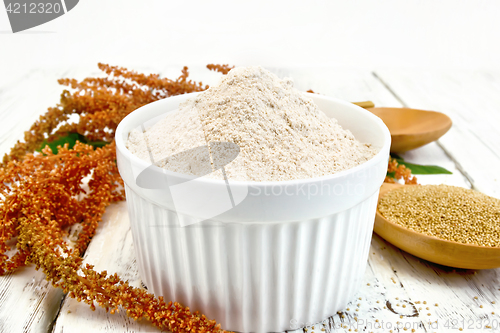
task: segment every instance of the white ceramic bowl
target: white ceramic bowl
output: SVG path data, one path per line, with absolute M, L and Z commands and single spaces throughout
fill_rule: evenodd
M 350 130 L 359 141 L 371 144 L 379 150 L 378 154 L 363 164 L 336 174 L 312 179 L 277 182 L 222 181 L 203 178 L 188 178 L 153 166 L 131 154 L 125 146 L 130 131 L 143 125 L 147 127 L 169 112 L 177 109 L 180 103 L 195 95 L 187 94 L 164 99 L 147 105 L 129 114 L 116 129 L 117 159 L 120 174 L 124 180 L 135 250 L 141 276 L 148 289 L 155 294 L 197 310 L 220 323 L 224 329 L 245 332 L 276 332 L 294 329 L 321 321 L 345 307 L 359 287 L 364 274 L 370 244 L 379 189 L 386 174 L 390 143 L 390 133 L 381 120 L 366 110 L 347 102 L 314 94 L 308 94 L 323 112 L 337 119 L 342 126 Z M 147 168 L 157 174 L 160 183 L 163 181 L 173 186 L 169 189 L 148 189 L 137 185 L 137 176 Z M 179 205 L 174 201 L 174 193 L 181 193 L 190 198 Z M 227 199 L 228 187 L 233 197 L 233 206 L 221 202 Z M 206 207 L 215 207 L 217 212 L 207 212 Z

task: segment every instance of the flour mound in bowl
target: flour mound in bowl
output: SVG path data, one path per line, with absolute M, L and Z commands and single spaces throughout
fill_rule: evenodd
M 281 79 L 269 71 L 258 67 L 241 67 L 233 69 L 214 86 L 182 104 L 177 111 L 168 113 L 166 117 L 144 132 L 134 131 L 130 134 L 127 147 L 132 153 L 145 160 L 153 162 L 163 159 L 171 155 L 212 142 L 233 142 L 240 148 L 239 155 L 224 168 L 227 178 L 233 180 L 262 181 L 278 181 L 313 178 L 336 173 L 354 167 L 367 161 L 377 153 L 376 149 L 355 139 L 351 132 L 341 127 L 336 120 L 328 117 L 304 94 L 293 87 L 293 82 L 290 78 Z M 158 165 L 169 170 L 194 175 L 203 175 L 196 172 L 198 163 L 207 163 L 206 158 L 194 156 L 188 164 L 177 163 L 171 166 L 163 162 Z M 205 176 L 211 178 L 221 178 L 220 170 Z M 219 152 L 211 150 L 209 154 L 219 155 Z M 151 161 L 150 156 L 153 156 L 155 161 Z M 150 149 L 150 155 L 146 147 Z M 208 156 L 204 153 L 199 155 Z

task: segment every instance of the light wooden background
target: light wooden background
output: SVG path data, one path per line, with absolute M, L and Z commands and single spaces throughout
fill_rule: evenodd
M 378 71 L 314 68 L 269 68 L 280 76 L 293 77 L 298 88 L 353 101 L 371 100 L 378 106 L 419 108 L 444 112 L 453 119 L 453 128 L 438 142 L 404 154 L 404 158 L 410 162 L 439 165 L 452 171 L 453 175 L 419 176 L 419 182 L 423 184 L 448 184 L 474 188 L 500 199 L 500 132 L 500 72 L 466 71 L 462 72 L 385 70 Z M 427 262 L 399 250 L 373 234 L 369 258 L 363 284 L 355 299 L 340 313 L 320 323 L 291 323 L 290 331 L 299 326 L 306 325 L 304 331 L 367 332 L 412 332 L 460 332 L 459 328 L 467 332 L 500 331 L 500 269 L 475 271 L 449 268 Z M 159 331 L 146 322 L 134 322 L 121 313 L 109 316 L 102 308 L 92 312 L 87 305 L 79 303 L 50 286 L 41 273 L 28 266 L 13 274 L 0 277 L 0 332 L 155 332 Z M 0 86 L 0 154 L 4 154 L 48 106 L 56 105 L 62 88 L 55 81 L 61 77 L 82 78 L 98 74 L 96 67 L 31 70 Z M 109 206 L 99 229 L 85 255 L 85 261 L 93 264 L 97 270 L 116 272 L 136 286 L 140 286 L 125 202 Z M 213 84 L 219 75 L 201 67 L 191 68 L 191 78 Z M 180 68 L 134 68 L 176 77 L 180 74 Z

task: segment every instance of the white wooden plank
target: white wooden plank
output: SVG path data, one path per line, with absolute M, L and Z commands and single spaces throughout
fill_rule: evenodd
M 47 332 L 51 327 L 57 315 L 63 295 L 62 291 L 54 288 L 45 279 L 45 275 L 39 271 L 35 271 L 34 266 L 28 266 L 8 275 L 0 276 L 0 332 Z M 61 89 L 56 80 L 64 74 L 65 70 L 54 70 L 50 71 L 38 70 L 29 73 L 21 78 L 11 80 L 9 84 L 2 86 L 0 93 L 0 153 L 2 157 L 16 141 L 23 138 L 23 134 L 38 117 L 45 112 L 47 107 L 57 103 Z
M 366 101 L 370 101 L 374 102 L 376 106 L 397 107 L 401 106 L 400 102 L 390 93 L 370 71 L 338 68 L 326 68 L 311 67 L 307 68 L 295 68 L 291 69 L 281 68 L 268 68 L 280 77 L 290 77 L 294 80 L 294 84 L 297 89 L 304 91 L 311 89 L 316 93 L 341 99 L 352 102 Z
M 393 309 L 402 315 L 404 320 L 415 318 L 405 316 L 408 307 L 413 306 L 418 310 L 418 317 L 423 323 L 427 324 L 429 320 L 438 322 L 440 329 L 443 329 L 447 320 L 463 320 L 477 323 L 480 318 L 499 319 L 498 315 L 491 315 L 496 306 L 492 302 L 498 303 L 500 298 L 498 287 L 500 280 L 500 269 L 479 271 L 454 269 L 430 263 L 403 252 L 381 240 L 378 236 L 374 236 L 372 243 L 372 255 L 370 259 L 370 266 L 374 271 L 374 275 L 382 279 L 387 272 L 389 267 L 393 270 L 395 276 L 393 284 L 401 283 L 407 295 L 406 299 L 399 296 L 399 300 L 394 300 L 398 293 L 392 293 L 392 297 L 386 297 L 392 304 Z M 407 303 L 407 308 L 402 308 L 403 302 Z M 385 314 L 383 318 L 389 318 Z M 390 277 L 386 275 L 385 280 Z M 423 304 L 424 300 L 428 304 Z M 477 296 L 478 300 L 473 299 Z
M 94 265 L 94 269 L 98 271 L 106 270 L 110 274 L 118 273 L 120 277 L 127 280 L 135 287 L 141 287 L 140 279 L 136 263 L 127 210 L 125 202 L 119 202 L 108 207 L 95 235 L 84 256 L 85 262 Z M 86 303 L 80 303 L 74 299 L 66 297 L 52 332 L 59 333 L 70 331 L 75 333 L 82 332 L 160 332 L 146 321 L 135 321 L 127 317 L 123 311 L 112 315 L 99 307 L 93 312 Z
M 464 172 L 474 188 L 489 195 L 500 198 L 500 178 L 497 173 L 500 168 L 500 132 L 497 128 L 500 124 L 500 72 L 458 72 L 404 71 L 384 70 L 376 73 L 400 99 L 409 107 L 439 111 L 445 113 L 453 119 L 453 125 L 450 131 L 440 139 L 439 143 L 457 164 L 458 168 Z
M 38 117 L 46 112 L 48 107 L 55 106 L 58 102 L 63 89 L 57 82 L 58 79 L 66 75 L 67 71 L 63 70 L 56 70 L 52 71 L 42 70 L 37 70 L 30 73 L 20 81 L 8 87 L 3 88 L 0 95 L 0 153 L 2 158 L 18 140 L 23 139 L 24 133 L 38 118 Z
M 40 271 L 35 271 L 34 266 L 30 266 L 21 269 L 12 274 L 4 276 L 0 276 L 0 332 L 48 332 L 57 315 L 63 295 L 62 290 L 52 287 L 49 282 L 45 280 L 45 274 Z
M 28 76 L 33 73 L 33 70 L 29 70 L 27 69 L 22 72 L 18 72 L 15 76 L 5 77 L 7 76 L 1 76 L 0 79 L 0 97 L 1 97 L 4 91 L 8 90 L 12 87 L 16 85 L 20 82 L 25 81 Z

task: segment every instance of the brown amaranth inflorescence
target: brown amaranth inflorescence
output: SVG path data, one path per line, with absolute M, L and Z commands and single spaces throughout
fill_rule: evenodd
M 157 100 L 176 95 L 206 90 L 208 86 L 188 79 L 189 74 L 187 66 L 183 68 L 180 76 L 175 80 L 160 78 L 158 74 L 144 74 L 113 66 L 99 63 L 99 68 L 108 76 L 96 78 L 87 78 L 81 81 L 73 79 L 60 79 L 58 83 L 73 88 L 73 93 L 67 90 L 63 91 L 59 105 L 49 108 L 47 112 L 38 119 L 24 135 L 24 142 L 18 141 L 9 154 L 4 156 L 3 161 L 4 167 L 9 160 L 21 160 L 26 153 L 32 152 L 39 148 L 45 139 L 51 140 L 70 132 L 76 132 L 84 136 L 91 141 L 99 140 L 109 142 L 113 140 L 115 130 L 119 122 L 128 114 L 139 107 Z M 67 123 L 71 115 L 78 115 L 79 121 Z
M 55 253 L 70 252 L 78 256 L 84 252 L 107 205 L 112 202 L 125 199 L 121 188 L 122 181 L 118 173 L 115 162 L 115 143 L 94 151 L 93 147 L 78 143 L 72 150 L 62 147 L 57 155 L 52 154 L 49 147 L 43 150 L 44 154 L 29 154 L 21 161 L 10 161 L 6 167 L 0 168 L 0 187 L 3 198 L 0 202 L 0 213 L 2 217 L 0 243 L 0 274 L 4 274 L 24 265 L 40 247 L 51 247 Z M 82 225 L 77 240 L 71 250 L 63 239 L 66 228 L 77 223 Z M 10 258 L 5 253 L 11 249 L 7 242 L 15 237 L 18 237 L 16 245 L 17 252 Z M 87 191 L 82 188 L 82 179 L 91 174 Z M 41 237 L 37 232 L 43 230 L 44 242 L 36 242 Z M 36 233 L 35 228 L 40 228 Z
M 93 309 L 98 305 L 112 312 L 123 310 L 133 319 L 145 318 L 157 327 L 175 332 L 221 332 L 220 326 L 198 313 L 191 313 L 190 309 L 177 303 L 168 303 L 140 288 L 134 288 L 117 276 L 95 271 L 91 265 L 83 265 L 82 255 L 87 247 L 107 206 L 112 202 L 124 199 L 123 184 L 117 170 L 114 132 L 121 119 L 137 108 L 153 101 L 175 95 L 203 90 L 208 87 L 188 79 L 188 69 L 184 67 L 178 79 L 159 78 L 157 74 L 146 75 L 99 63 L 99 68 L 108 75 L 102 78 L 88 78 L 80 82 L 72 79 L 63 79 L 58 82 L 71 88 L 73 92 L 65 90 L 61 96 L 60 104 L 48 110 L 25 134 L 25 142 L 18 142 L 0 165 L 0 274 L 6 274 L 26 264 L 34 264 L 46 274 L 47 279 L 79 301 L 87 303 Z M 71 150 L 68 146 L 60 148 L 55 155 L 47 146 L 42 153 L 36 152 L 45 140 L 49 141 L 76 131 L 90 141 L 106 141 L 110 144 L 95 150 L 92 146 L 77 142 Z M 77 239 L 71 246 L 65 239 L 69 227 L 76 224 L 81 224 Z M 78 115 L 78 121 L 68 122 L 71 115 Z
M 226 74 L 232 69 L 235 67 L 233 65 L 232 67 L 227 64 L 219 65 L 221 64 L 208 64 L 207 67 L 209 70 L 213 70 L 214 71 L 219 72 L 225 75 Z
M 402 178 L 406 184 L 417 184 L 417 179 L 413 174 L 412 176 L 411 170 L 402 164 L 398 164 L 397 160 L 391 157 L 389 159 L 387 173 L 393 173 L 393 177 L 388 175 L 383 182 L 391 183 L 395 183 Z

